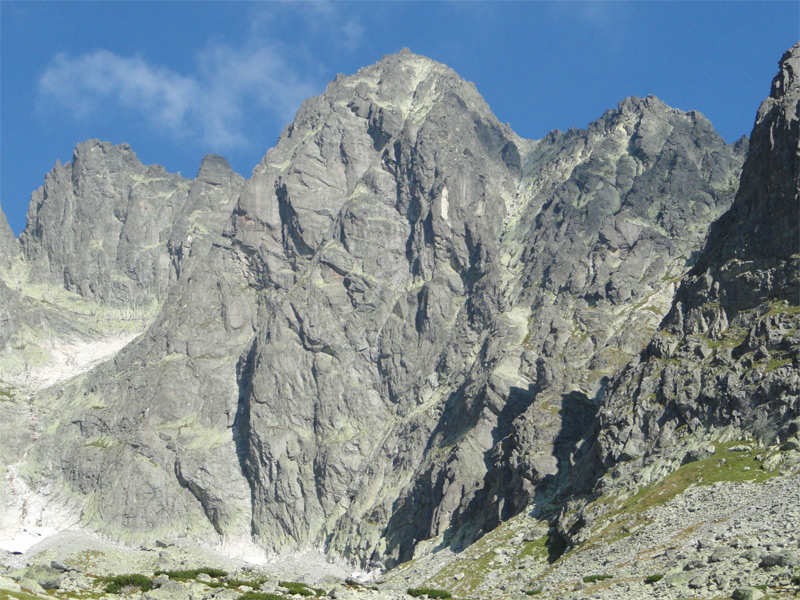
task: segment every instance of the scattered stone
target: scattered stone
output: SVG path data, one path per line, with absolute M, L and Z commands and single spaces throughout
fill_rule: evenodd
M 727 558 L 733 554 L 733 550 L 726 546 L 721 546 L 716 548 L 708 560 L 709 563 L 715 563 L 720 562 Z
M 61 572 L 67 572 L 73 570 L 69 567 L 64 565 L 60 562 L 56 560 L 52 560 L 49 565 L 54 569 Z
M 706 565 L 705 561 L 699 559 L 695 559 L 690 561 L 684 565 L 683 570 L 686 571 L 690 571 L 704 568 Z
M 752 587 L 740 587 L 735 590 L 732 595 L 734 600 L 759 600 L 765 596 L 765 595 L 760 589 Z
M 773 553 L 767 554 L 762 557 L 758 567 L 765 569 L 773 567 L 792 567 L 792 568 L 800 566 L 800 559 L 796 553 L 786 551 L 788 552 Z

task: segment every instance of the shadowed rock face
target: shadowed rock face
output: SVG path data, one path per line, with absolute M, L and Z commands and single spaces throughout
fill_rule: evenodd
M 0 256 L 0 260 L 7 261 L 14 256 L 16 242 L 12 231 L 8 223 L 5 215 L 0 207 Z
M 545 517 L 557 511 L 567 494 L 590 490 L 601 466 L 619 459 L 605 442 L 631 407 L 613 396 L 621 369 L 648 347 L 688 269 L 698 279 L 709 225 L 731 207 L 748 142 L 726 145 L 702 115 L 674 110 L 653 97 L 626 99 L 587 128 L 524 141 L 497 120 L 473 86 L 442 65 L 405 51 L 329 84 L 325 94 L 307 101 L 246 183 L 219 157 L 206 157 L 194 182 L 140 164 L 129 149 L 91 141 L 78 147 L 72 164 L 56 167 L 35 197 L 21 244 L 34 281 L 61 285 L 103 308 L 158 304 L 145 320 L 146 329 L 104 364 L 38 393 L 32 404 L 41 412 L 27 462 L 31 480 L 57 483 L 51 499 L 82 506 L 82 520 L 121 538 L 180 537 L 255 541 L 273 550 L 314 546 L 360 561 L 402 562 L 433 544 L 465 544 L 526 507 Z
M 18 255 L 18 249 L 14 235 L 8 223 L 5 215 L 0 207 L 0 267 L 5 271 L 9 271 Z M 0 345 L 4 347 L 8 336 L 11 325 L 8 313 L 10 312 L 6 307 L 10 306 L 13 297 L 11 292 L 0 277 L 0 304 L 4 309 L 0 315 Z
M 649 477 L 658 476 L 657 465 L 683 460 L 694 439 L 709 431 L 736 432 L 770 443 L 783 441 L 800 431 L 800 382 L 797 367 L 800 356 L 800 272 L 799 251 L 800 137 L 797 126 L 800 113 L 800 43 L 784 54 L 770 94 L 758 111 L 739 188 L 732 208 L 712 225 L 705 247 L 675 296 L 672 307 L 642 356 L 613 379 L 604 398 L 597 423 L 600 460 L 609 467 L 621 461 L 630 461 L 614 469 L 631 474 L 648 467 Z

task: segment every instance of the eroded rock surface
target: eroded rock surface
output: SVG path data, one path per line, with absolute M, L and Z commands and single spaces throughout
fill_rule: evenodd
M 669 444 L 682 424 L 691 432 L 720 424 L 783 443 L 796 431 L 797 286 L 797 145 L 796 48 L 786 57 L 749 142 L 725 143 L 701 114 L 672 109 L 654 97 L 626 99 L 584 130 L 556 131 L 539 140 L 524 140 L 496 119 L 474 87 L 443 65 L 405 51 L 331 83 L 323 95 L 308 100 L 247 181 L 233 173 L 223 157 L 207 156 L 193 181 L 141 164 L 129 148 L 93 141 L 78 145 L 72 163 L 56 166 L 34 196 L 13 277 L 0 284 L 0 301 L 9 315 L 0 380 L 17 439 L 5 450 L 34 495 L 39 521 L 52 509 L 68 507 L 83 524 L 130 542 L 177 538 L 210 544 L 255 543 L 272 552 L 314 547 L 370 567 L 396 564 L 435 548 L 461 548 L 523 511 L 552 522 L 563 542 L 578 539 L 580 510 L 563 519 L 565 502 L 600 490 L 606 468 L 634 480 L 648 453 Z M 107 343 L 131 336 L 91 368 L 37 386 L 31 365 L 52 370 L 54 353 L 32 351 L 56 343 Z M 654 479 L 681 464 L 683 453 L 643 472 Z M 3 261 L 18 247 L 0 225 Z M 695 441 L 683 450 L 702 454 L 704 446 Z M 711 402 L 724 387 L 731 402 Z M 734 243 L 747 230 L 745 246 Z
M 800 298 L 799 212 L 800 166 L 798 115 L 800 108 L 800 44 L 784 54 L 770 94 L 759 109 L 737 196 L 731 209 L 713 225 L 699 261 L 682 283 L 668 314 L 638 364 L 631 364 L 614 382 L 601 410 L 599 423 L 601 451 L 605 463 L 633 459 L 676 443 L 676 429 L 685 424 L 689 432 L 729 426 L 767 443 L 779 443 L 797 434 L 800 424 L 800 379 L 796 370 L 800 356 L 799 312 Z

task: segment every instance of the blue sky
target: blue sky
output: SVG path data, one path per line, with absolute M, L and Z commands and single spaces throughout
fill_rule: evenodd
M 75 144 L 91 137 L 131 145 L 142 162 L 162 164 L 169 170 L 193 178 L 204 153 L 222 153 L 245 177 L 274 143 L 304 98 L 321 93 L 336 73 L 350 73 L 404 47 L 447 64 L 476 85 L 497 116 L 524 137 L 539 138 L 551 130 L 584 127 L 626 96 L 654 94 L 672 106 L 704 113 L 728 142 L 749 133 L 759 103 L 766 96 L 781 53 L 800 38 L 799 2 L 419 2 L 22 2 L 0 1 L 0 202 L 16 234 L 24 227 L 28 200 L 57 160 L 69 161 Z

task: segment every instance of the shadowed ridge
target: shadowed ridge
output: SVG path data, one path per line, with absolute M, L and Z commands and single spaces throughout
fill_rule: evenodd
M 779 71 L 772 82 L 769 95 L 760 106 L 750 139 L 750 149 L 743 170 L 739 192 L 730 210 L 712 226 L 704 255 L 696 270 L 718 268 L 731 259 L 745 260 L 774 259 L 785 260 L 800 253 L 800 124 L 800 42 L 784 53 L 779 64 Z
M 0 206 L 0 265 L 7 267 L 10 263 L 12 258 L 14 258 L 19 254 L 19 249 L 17 241 L 4 213 Z
M 712 225 L 708 240 L 695 265 L 677 291 L 670 310 L 639 361 L 632 362 L 611 382 L 599 414 L 599 451 L 603 462 L 619 476 L 648 465 L 648 476 L 641 478 L 640 485 L 669 472 L 703 435 L 726 428 L 729 436 L 753 437 L 768 445 L 797 435 L 800 412 L 800 380 L 797 369 L 800 362 L 800 275 L 798 198 L 800 187 L 800 132 L 798 119 L 800 103 L 800 43 L 783 55 L 768 98 L 761 104 L 751 136 L 749 150 L 741 175 L 741 183 L 731 208 Z

